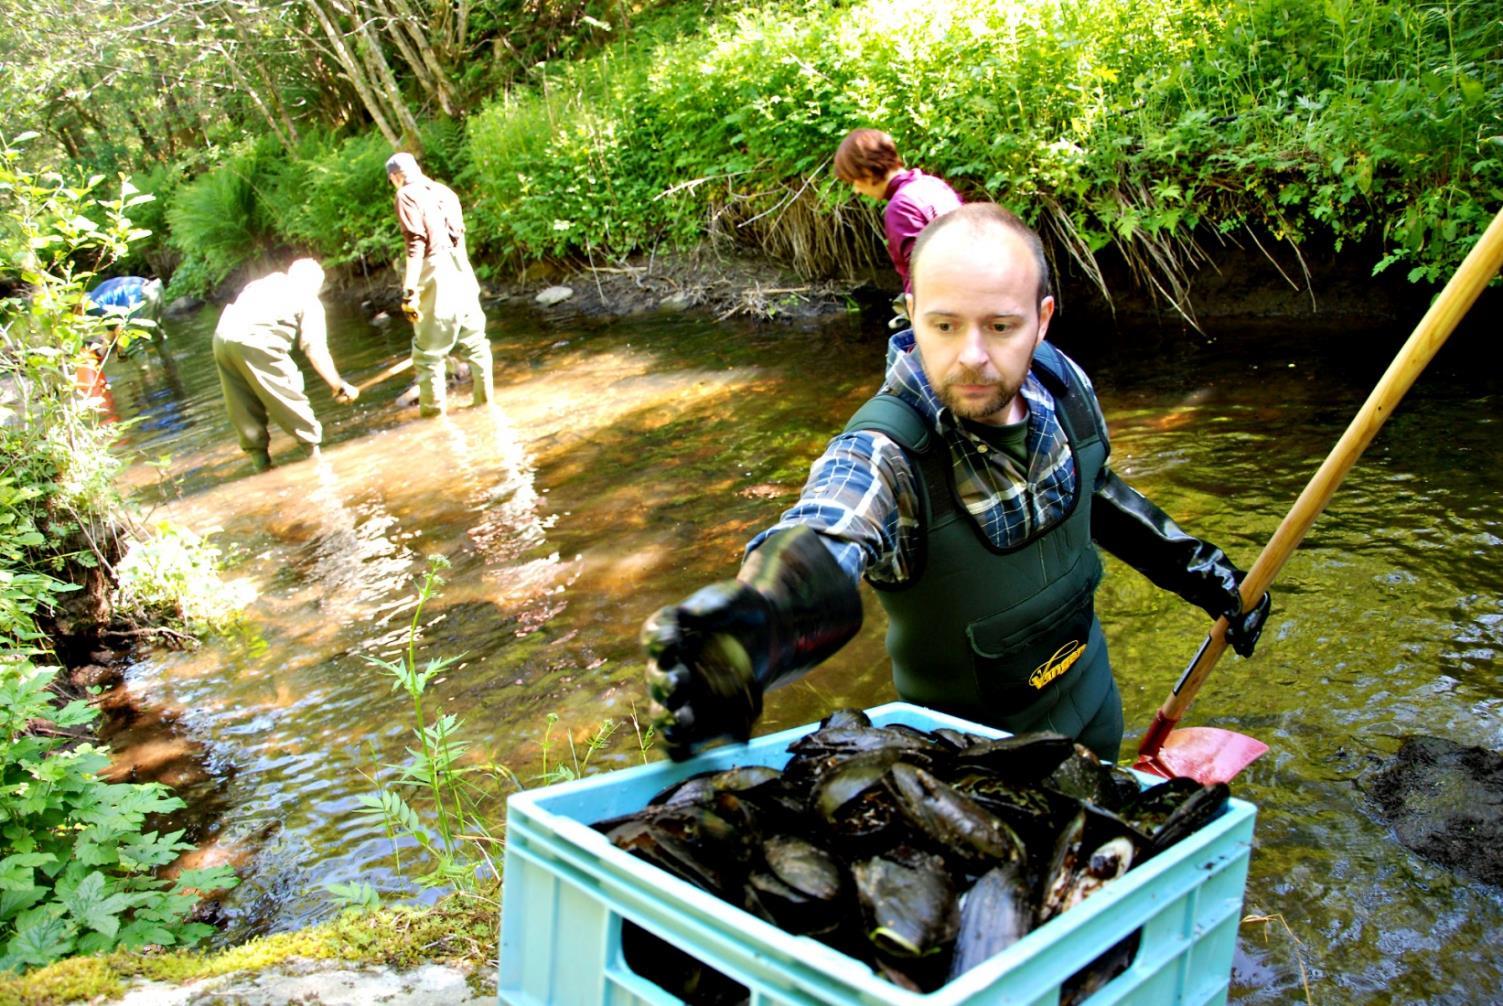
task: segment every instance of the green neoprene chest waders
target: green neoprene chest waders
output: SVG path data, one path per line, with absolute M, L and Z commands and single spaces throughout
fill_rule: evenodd
M 892 395 L 879 395 L 865 403 L 845 429 L 886 433 L 904 449 L 920 481 L 922 543 L 911 579 L 897 586 L 872 584 L 889 617 L 887 643 L 897 692 L 903 699 L 1016 732 L 1047 728 L 1075 736 L 1107 758 L 1115 758 L 1122 731 L 1120 703 L 1092 599 L 1103 569 L 1091 537 L 1091 495 L 1110 450 L 1088 390 L 1046 342 L 1036 352 L 1033 369 L 1052 394 L 1077 470 L 1076 500 L 1064 517 L 1048 529 L 1008 549 L 996 549 L 955 497 L 952 459 L 943 439 L 913 406 Z

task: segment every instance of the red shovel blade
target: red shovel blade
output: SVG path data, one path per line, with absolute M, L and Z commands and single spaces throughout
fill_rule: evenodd
M 1177 728 L 1169 732 L 1156 752 L 1140 756 L 1133 769 L 1165 778 L 1188 776 L 1205 785 L 1230 781 L 1245 768 L 1268 750 L 1268 745 L 1251 737 L 1228 730 L 1208 727 Z

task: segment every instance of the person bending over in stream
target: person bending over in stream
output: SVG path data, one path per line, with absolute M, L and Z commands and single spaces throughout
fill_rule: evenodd
M 88 314 L 108 318 L 114 328 L 141 319 L 153 327 L 159 324 L 163 309 L 163 285 L 160 279 L 132 276 L 109 278 L 89 289 L 85 296 Z
M 479 299 L 479 286 L 466 254 L 464 217 L 457 197 L 448 187 L 423 175 L 413 155 L 399 152 L 386 161 L 387 176 L 396 189 L 395 209 L 406 246 L 403 285 L 402 311 L 414 326 L 412 357 L 419 388 L 419 407 L 421 416 L 442 415 L 446 403 L 445 360 L 452 349 L 470 365 L 473 404 L 482 405 L 490 400 L 492 381 L 492 353 L 485 331 L 486 320 Z
M 348 403 L 358 398 L 358 389 L 343 381 L 327 347 L 325 313 L 319 297 L 325 273 L 317 261 L 304 257 L 293 262 L 285 272 L 276 272 L 247 284 L 220 317 L 213 338 L 213 350 L 229 419 L 237 431 L 241 448 L 248 453 L 257 471 L 270 467 L 268 420 L 273 420 L 300 443 L 309 456 L 317 455 L 323 430 L 305 393 L 303 376 L 290 355 L 295 340 L 312 367 L 329 386 L 337 402 Z
M 907 299 L 914 327 L 891 338 L 885 382 L 815 462 L 799 500 L 776 525 L 752 539 L 736 579 L 713 584 L 649 617 L 642 630 L 656 728 L 675 759 L 722 735 L 745 739 L 761 712 L 763 690 L 793 680 L 839 650 L 861 626 L 860 577 L 871 583 L 889 616 L 887 643 L 897 693 L 906 700 L 1015 732 L 1050 729 L 1072 736 L 1104 758 L 1115 761 L 1123 733 L 1123 709 L 1092 600 L 1103 570 L 1093 541 L 1213 617 L 1230 617 L 1229 642 L 1240 655 L 1250 656 L 1270 607 L 1268 595 L 1244 613 L 1238 589 L 1243 574 L 1218 547 L 1190 535 L 1110 469 L 1106 426 L 1090 382 L 1074 362 L 1044 340 L 1055 306 L 1039 237 L 1008 210 L 976 202 L 942 215 L 918 238 L 911 257 L 913 288 Z

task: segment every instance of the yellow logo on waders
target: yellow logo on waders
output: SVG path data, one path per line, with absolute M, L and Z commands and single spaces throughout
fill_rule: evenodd
M 1087 648 L 1085 644 L 1077 640 L 1072 640 L 1062 646 L 1047 660 L 1033 671 L 1028 680 L 1036 690 L 1040 690 L 1064 673 L 1083 656 Z

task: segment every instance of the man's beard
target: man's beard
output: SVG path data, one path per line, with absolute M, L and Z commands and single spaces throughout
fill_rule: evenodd
M 938 390 L 938 395 L 942 403 L 951 409 L 958 417 L 973 420 L 983 420 L 1006 409 L 1021 389 L 1021 383 L 1013 386 L 1001 378 L 989 379 L 980 372 L 970 368 L 961 368 L 953 372 Z M 982 385 L 991 384 L 993 393 L 978 403 L 973 400 L 964 399 L 952 391 L 952 387 L 959 385 Z

